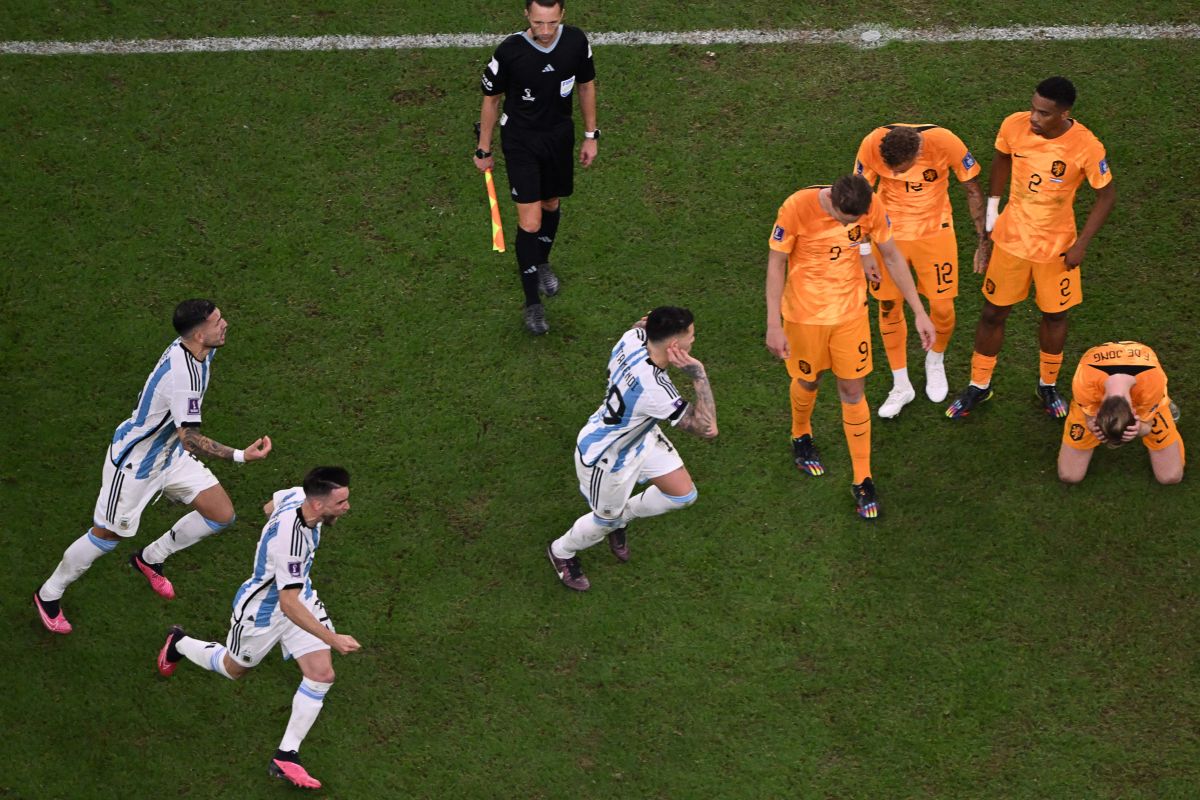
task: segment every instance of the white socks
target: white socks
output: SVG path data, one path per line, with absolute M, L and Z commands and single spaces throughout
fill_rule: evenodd
M 183 636 L 175 644 L 175 649 L 189 660 L 207 670 L 215 672 L 229 679 L 234 679 L 224 666 L 224 656 L 227 651 L 225 647 L 216 642 L 206 642 L 187 636 Z
M 165 561 L 169 556 L 194 544 L 202 539 L 231 525 L 234 519 L 227 523 L 219 523 L 206 519 L 197 511 L 192 511 L 177 521 L 173 527 L 158 539 L 143 549 L 142 560 L 149 564 L 159 564 Z
M 590 547 L 605 538 L 607 533 L 620 525 L 617 520 L 603 520 L 603 525 L 600 518 L 590 512 L 578 518 L 572 527 L 561 537 L 552 543 L 551 550 L 556 558 L 569 559 L 579 552 Z
M 314 723 L 322 708 L 325 695 L 331 687 L 333 683 L 322 683 L 306 678 L 302 680 L 293 699 L 291 716 L 278 749 L 285 752 L 298 752 L 301 743 Z
M 72 543 L 66 550 L 61 561 L 52 574 L 39 590 L 39 596 L 45 601 L 55 601 L 61 599 L 67 587 L 81 576 L 98 558 L 116 548 L 118 540 L 107 540 L 94 536 L 89 528 L 87 532 Z
M 908 374 L 907 368 L 903 368 L 898 370 L 892 370 L 893 380 L 893 390 L 911 390 L 912 386 Z
M 626 524 L 633 519 L 651 517 L 689 506 L 695 502 L 699 494 L 694 486 L 688 495 L 674 496 L 665 494 L 655 486 L 651 485 L 640 494 L 630 499 L 626 506 L 621 519 L 622 524 Z

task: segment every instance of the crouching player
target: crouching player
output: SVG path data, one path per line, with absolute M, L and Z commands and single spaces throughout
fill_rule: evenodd
M 562 584 L 577 591 L 586 591 L 590 585 L 576 554 L 607 537 L 611 551 L 620 562 L 630 560 L 625 527 L 634 519 L 655 516 L 694 504 L 698 492 L 676 449 L 658 427 L 660 420 L 707 439 L 717 436 L 715 403 L 704 365 L 689 354 L 696 338 L 692 314 L 687 308 L 657 307 L 622 336 L 610 354 L 605 400 L 579 432 L 574 458 L 580 489 L 591 510 L 576 520 L 571 528 L 547 547 L 546 554 Z M 678 368 L 692 380 L 695 394 L 694 404 L 682 399 L 667 374 L 668 367 Z M 649 481 L 652 486 L 630 499 L 637 484 Z
M 351 636 L 336 633 L 309 577 L 323 527 L 332 524 L 349 510 L 349 473 L 341 467 L 318 467 L 309 472 L 300 487 L 280 491 L 263 507 L 269 518 L 258 543 L 253 574 L 238 590 L 234 598 L 231 626 L 225 645 L 189 637 L 179 625 L 171 628 L 156 663 L 162 676 L 172 676 L 182 658 L 234 681 L 259 663 L 277 643 L 281 644 L 285 660 L 294 658 L 304 676 L 292 701 L 292 713 L 282 740 L 268 766 L 270 774 L 303 788 L 320 788 L 321 783 L 308 774 L 298 759 L 298 748 L 322 709 L 323 699 L 335 680 L 330 649 L 344 655 L 361 649 L 359 643 Z
M 1063 482 L 1075 484 L 1084 480 L 1094 449 L 1102 442 L 1113 448 L 1140 437 L 1147 450 L 1155 477 L 1161 484 L 1175 484 L 1182 480 L 1185 460 L 1184 443 L 1175 423 L 1179 408 L 1167 396 L 1167 378 L 1153 350 L 1144 344 L 1126 341 L 1107 343 L 1091 348 L 1082 357 L 1072 383 L 1073 397 L 1065 425 L 1058 461 L 1058 475 Z

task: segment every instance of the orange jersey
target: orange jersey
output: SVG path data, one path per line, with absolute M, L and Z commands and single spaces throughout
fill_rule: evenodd
M 1105 382 L 1111 375 L 1124 374 L 1135 376 L 1136 381 L 1131 390 L 1131 398 L 1134 412 L 1140 420 L 1149 421 L 1166 395 L 1167 378 L 1153 350 L 1146 345 L 1136 342 L 1123 341 L 1106 343 L 1089 349 L 1082 357 L 1072 382 L 1073 399 L 1089 417 L 1095 417 L 1105 396 Z
M 781 310 L 784 320 L 798 324 L 835 325 L 866 313 L 866 283 L 856 246 L 868 241 L 885 242 L 891 238 L 890 223 L 883 202 L 875 196 L 866 214 L 853 224 L 843 225 L 819 207 L 818 195 L 825 186 L 814 186 L 793 193 L 780 207 L 769 243 L 771 250 L 787 254 L 788 262 Z
M 948 189 L 950 171 L 962 182 L 975 178 L 980 172 L 980 167 L 961 139 L 948 130 L 934 125 L 912 125 L 894 124 L 875 129 L 862 140 L 856 159 L 855 171 L 873 185 L 879 179 L 878 192 L 883 199 L 893 224 L 893 234 L 897 240 L 910 241 L 923 239 L 952 224 L 952 212 Z M 922 134 L 922 147 L 911 169 L 898 174 L 885 164 L 880 153 L 880 143 L 888 131 L 897 127 L 912 127 Z
M 1103 145 L 1090 130 L 1077 121 L 1059 138 L 1048 139 L 1033 133 L 1030 127 L 1030 111 L 1011 114 L 1001 125 L 995 144 L 996 150 L 1012 156 L 1012 171 L 1008 202 L 996 223 L 992 238 L 998 246 L 1019 257 L 1033 262 L 1048 262 L 1060 257 L 1074 242 L 1077 236 L 1073 204 L 1076 192 L 1085 178 L 1094 189 L 1103 188 L 1113 180 Z

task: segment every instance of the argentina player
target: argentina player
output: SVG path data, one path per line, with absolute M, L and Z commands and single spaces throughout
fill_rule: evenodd
M 592 511 L 580 517 L 566 533 L 547 546 L 547 556 L 564 586 L 582 592 L 590 587 L 576 554 L 606 538 L 618 561 L 630 559 L 625 528 L 632 519 L 650 517 L 694 504 L 698 492 L 676 449 L 657 426 L 660 420 L 707 439 L 718 434 L 713 394 L 703 364 L 689 354 L 695 339 L 693 316 L 689 309 L 666 306 L 654 309 L 622 337 L 612 351 L 608 366 L 608 382 L 605 400 L 579 432 L 574 458 L 580 489 Z M 678 368 L 694 381 L 695 401 L 691 404 L 680 396 L 667 374 L 668 367 Z M 648 481 L 651 487 L 631 499 L 636 484 Z
M 165 558 L 232 524 L 235 518 L 232 502 L 218 480 L 196 456 L 203 455 L 239 462 L 264 459 L 272 449 L 269 437 L 261 437 L 244 450 L 236 450 L 200 434 L 202 400 L 208 386 L 215 351 L 225 344 L 228 323 L 213 302 L 200 299 L 181 302 L 175 309 L 172 323 L 180 336 L 167 347 L 146 382 L 130 418 L 117 427 L 105 457 L 101 487 L 94 512 L 93 526 L 67 548 L 58 567 L 32 597 L 42 623 L 52 633 L 69 634 L 72 629 L 59 605 L 66 588 L 80 577 L 98 558 L 116 548 L 118 540 L 136 535 L 143 509 L 160 494 L 194 508 L 161 537 L 129 558 L 132 565 L 146 577 L 154 591 L 168 600 L 174 597 L 173 585 L 161 572 Z

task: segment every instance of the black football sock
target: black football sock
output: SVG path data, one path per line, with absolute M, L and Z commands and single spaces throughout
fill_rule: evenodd
M 541 259 L 538 264 L 548 263 L 551 249 L 554 243 L 561 215 L 561 207 L 553 211 L 543 210 L 541 226 L 537 236 L 541 249 Z
M 516 254 L 519 272 L 525 297 L 525 306 L 539 303 L 537 266 L 541 263 L 540 257 L 541 253 L 538 238 L 538 234 L 529 232 L 518 227 L 516 238 Z

